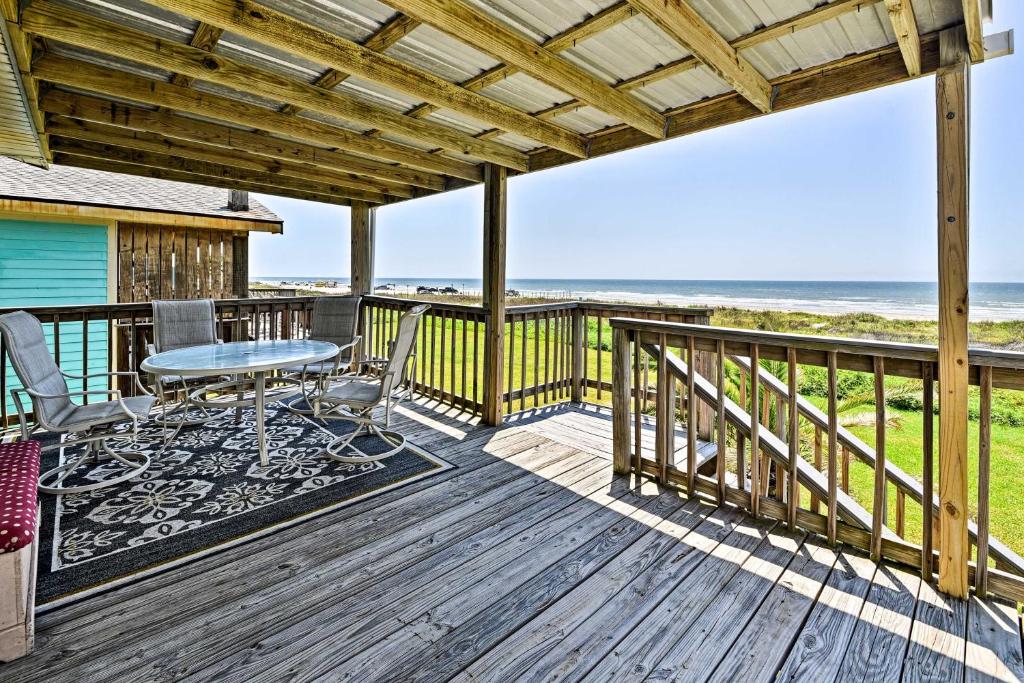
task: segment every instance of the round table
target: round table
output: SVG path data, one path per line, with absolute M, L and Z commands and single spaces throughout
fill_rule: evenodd
M 197 405 L 225 406 L 226 402 L 206 402 L 205 394 L 214 389 L 237 394 L 230 402 L 231 406 L 253 405 L 256 411 L 256 425 L 261 466 L 269 465 L 264 424 L 267 377 L 268 373 L 288 367 L 317 363 L 331 359 L 338 354 L 339 348 L 333 343 L 309 340 L 268 340 L 195 346 L 159 353 L 145 359 L 140 366 L 142 371 L 157 375 L 175 375 L 185 377 L 230 376 L 236 379 L 202 388 L 188 397 L 189 401 Z M 290 393 L 285 392 L 275 395 L 273 400 L 282 400 L 301 391 L 299 379 L 280 379 L 276 381 L 294 384 L 296 389 Z M 251 399 L 244 396 L 245 382 L 242 378 L 251 375 L 253 390 Z

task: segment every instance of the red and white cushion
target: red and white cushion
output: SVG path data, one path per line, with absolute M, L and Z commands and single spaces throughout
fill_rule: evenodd
M 37 489 L 40 465 L 40 443 L 35 441 L 23 441 L 9 444 L 0 444 L 0 553 L 14 552 L 32 543 L 36 535 Z

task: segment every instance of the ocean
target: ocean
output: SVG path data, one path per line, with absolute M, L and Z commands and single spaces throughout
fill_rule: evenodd
M 507 287 L 529 295 L 649 303 L 806 312 L 829 314 L 867 312 L 890 318 L 937 319 L 937 284 L 922 282 L 838 281 L 655 280 L 633 279 L 509 279 Z M 980 282 L 971 284 L 971 321 L 1000 321 L 1024 319 L 1024 283 L 1002 283 Z M 478 293 L 482 284 L 478 278 L 377 278 L 376 285 L 394 284 L 398 291 L 413 293 L 418 286 L 444 287 L 451 286 L 470 294 Z M 266 283 L 332 281 L 347 285 L 348 277 L 322 276 L 263 276 L 252 280 Z

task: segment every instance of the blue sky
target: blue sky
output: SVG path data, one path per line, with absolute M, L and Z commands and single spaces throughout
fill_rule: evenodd
M 509 180 L 509 278 L 776 279 L 793 280 L 936 280 L 934 77 L 927 78 Z M 1024 102 L 1024 55 L 1014 55 L 977 66 L 972 73 L 972 133 L 971 280 L 1024 282 L 1024 182 L 1020 167 L 1024 154 L 1024 134 L 1020 115 Z M 476 187 L 378 209 L 377 277 L 480 277 L 482 190 Z M 285 218 L 285 235 L 253 235 L 250 258 L 252 276 L 349 275 L 349 220 L 347 208 L 259 195 L 259 199 Z M 1000 0 L 985 33 L 1024 27 L 1024 9 L 1018 1 Z

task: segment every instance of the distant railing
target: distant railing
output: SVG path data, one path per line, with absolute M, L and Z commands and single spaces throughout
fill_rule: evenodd
M 706 309 L 577 302 L 554 302 L 507 307 L 505 318 L 505 356 L 502 401 L 506 413 L 571 400 L 609 402 L 611 385 L 611 316 L 624 315 L 690 323 L 706 323 L 711 313 Z M 413 383 L 416 392 L 473 414 L 483 412 L 484 335 L 489 316 L 480 306 L 370 295 L 363 297 L 361 353 L 371 357 L 386 357 L 402 311 L 424 302 L 431 306 L 421 323 L 415 351 Z M 150 303 L 38 307 L 26 309 L 44 323 L 57 360 L 78 368 L 85 364 L 90 388 L 109 388 L 104 371 L 138 369 L 152 338 L 152 312 Z M 215 304 L 219 337 L 225 340 L 305 338 L 309 333 L 314 297 L 276 297 L 218 300 Z M 17 418 L 7 398 L 14 378 L 4 350 L 0 349 L 0 418 L 5 426 Z M 131 383 L 123 382 L 121 387 L 128 395 L 135 390 Z
M 930 581 L 936 568 L 938 505 L 935 482 L 934 398 L 938 355 L 936 347 L 782 334 L 614 318 L 613 400 L 614 456 L 616 470 L 643 472 L 692 492 L 746 507 L 754 514 L 768 516 L 868 551 L 875 560 L 885 558 L 916 567 Z M 1024 602 L 1024 559 L 990 535 L 992 389 L 1024 390 L 1024 354 L 973 350 L 969 354 L 971 383 L 980 386 L 976 524 L 969 523 L 968 571 L 979 594 L 990 593 Z M 889 425 L 885 379 L 890 376 L 920 380 L 922 409 L 920 482 L 888 460 Z M 839 423 L 839 372 L 871 373 L 873 448 Z M 825 369 L 824 408 L 798 393 L 799 376 L 809 368 Z M 698 448 L 697 412 L 702 403 L 714 412 L 713 457 L 704 460 Z M 652 449 L 643 443 L 641 418 L 650 397 L 642 377 L 653 367 L 655 434 Z M 680 413 L 687 435 L 685 462 L 675 462 L 677 425 L 675 391 L 680 382 L 688 399 Z M 871 485 L 859 489 L 850 476 L 850 457 L 871 469 Z M 713 354 L 712 371 L 691 370 L 700 352 Z M 907 500 L 920 507 L 912 530 Z

